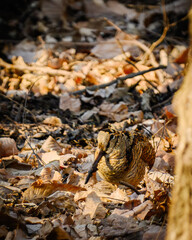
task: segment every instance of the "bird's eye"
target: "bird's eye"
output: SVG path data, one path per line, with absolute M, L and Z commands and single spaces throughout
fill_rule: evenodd
M 116 136 L 115 135 L 111 135 L 110 140 L 114 140 Z

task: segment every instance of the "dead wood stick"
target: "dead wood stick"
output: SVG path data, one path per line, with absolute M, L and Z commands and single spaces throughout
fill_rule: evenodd
M 146 73 L 160 69 L 162 69 L 166 68 L 166 66 L 160 65 L 161 66 L 151 68 L 151 69 L 146 70 L 134 73 L 129 74 L 121 77 L 119 77 L 112 81 L 104 84 L 96 85 L 89 87 L 88 87 L 84 89 L 73 92 L 71 92 L 72 95 L 76 95 L 84 93 L 87 90 L 94 91 L 99 89 L 107 87 L 113 84 L 117 83 L 121 81 L 125 81 L 127 79 L 132 78 L 137 76 L 142 75 Z
M 30 66 L 24 66 L 11 64 L 7 63 L 1 59 L 0 60 L 0 66 L 8 69 L 14 69 L 23 71 L 38 72 L 45 73 L 51 75 L 70 75 L 71 73 L 71 72 L 63 70 L 57 69 L 59 70 L 53 69 L 52 69 L 49 67 Z

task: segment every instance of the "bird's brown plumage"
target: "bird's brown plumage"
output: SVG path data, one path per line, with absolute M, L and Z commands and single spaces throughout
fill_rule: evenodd
M 152 168 L 155 160 L 155 151 L 148 139 L 145 135 L 137 131 L 114 131 L 108 130 L 106 131 L 100 131 L 98 135 L 98 145 L 97 149 L 95 153 L 95 167 L 98 171 L 99 175 L 105 180 L 109 182 L 117 184 L 121 181 L 123 181 L 136 187 L 144 177 L 146 167 Z

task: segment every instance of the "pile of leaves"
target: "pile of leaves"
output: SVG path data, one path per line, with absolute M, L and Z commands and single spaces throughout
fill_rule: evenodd
M 106 20 L 109 26 L 113 25 L 117 30 L 114 37 L 94 44 L 89 51 L 79 51 L 75 48 L 64 49 L 57 43 L 52 43 L 52 47 L 41 39 L 41 43 L 37 47 L 37 42 L 25 40 L 15 46 L 9 54 L 15 55 L 10 62 L 0 59 L 1 74 L 0 99 L 0 233 L 0 239 L 141 239 L 163 239 L 165 235 L 168 209 L 171 198 L 171 189 L 174 183 L 175 150 L 178 142 L 176 131 L 177 119 L 171 103 L 173 95 L 182 82 L 188 50 L 185 45 L 161 45 L 155 48 L 151 47 L 150 43 L 142 39 L 137 35 L 128 34 L 121 30 L 110 20 Z M 138 187 L 140 194 L 133 192 L 125 186 L 117 186 L 103 181 L 96 172 L 86 185 L 85 180 L 94 160 L 94 153 L 97 146 L 97 135 L 99 131 L 107 126 L 112 126 L 118 130 L 124 129 L 128 131 L 137 128 L 138 124 L 142 124 L 152 135 L 151 142 L 156 150 L 156 159 L 153 168 L 147 173 Z M 93 36 L 89 31 L 89 38 Z M 34 62 L 31 57 L 36 57 Z

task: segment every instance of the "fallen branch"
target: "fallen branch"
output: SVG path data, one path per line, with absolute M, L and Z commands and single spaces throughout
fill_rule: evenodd
M 71 72 L 63 70 L 58 69 L 58 70 L 50 68 L 51 67 L 47 67 L 31 66 L 24 66 L 11 64 L 7 63 L 1 59 L 0 60 L 0 66 L 5 68 L 8 69 L 14 69 L 22 71 L 37 72 L 45 73 L 51 75 L 70 75 L 71 73 Z
M 84 89 L 73 92 L 71 92 L 71 94 L 76 95 L 81 94 L 87 91 L 87 90 L 92 91 L 93 91 L 103 88 L 107 87 L 114 84 L 118 83 L 122 81 L 126 81 L 124 80 L 129 79 L 137 76 L 142 75 L 146 73 L 160 69 L 163 69 L 167 67 L 165 66 L 159 65 L 161 66 L 156 67 L 146 70 L 134 73 L 129 74 L 121 77 L 119 77 L 112 81 L 104 84 L 96 85 L 90 87 L 84 88 Z

